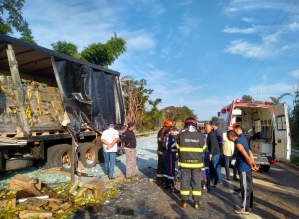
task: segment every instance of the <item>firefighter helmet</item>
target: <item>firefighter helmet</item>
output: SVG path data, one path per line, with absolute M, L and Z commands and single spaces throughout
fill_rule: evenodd
M 164 127 L 168 127 L 175 126 L 175 122 L 169 119 L 168 119 L 164 121 Z
M 185 128 L 189 130 L 190 131 L 196 130 L 197 126 L 197 120 L 193 117 L 187 117 L 185 120 Z

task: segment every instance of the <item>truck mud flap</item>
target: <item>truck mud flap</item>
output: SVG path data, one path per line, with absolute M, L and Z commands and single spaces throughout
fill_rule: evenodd
M 30 157 L 19 157 L 17 158 L 13 158 L 9 160 L 6 160 L 5 165 L 4 167 L 3 165 L 2 171 L 8 171 L 20 169 L 32 166 L 34 163 L 34 159 Z

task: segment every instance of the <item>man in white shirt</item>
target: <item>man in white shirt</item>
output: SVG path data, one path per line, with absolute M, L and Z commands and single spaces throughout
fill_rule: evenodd
M 101 138 L 102 144 L 103 142 L 104 160 L 105 160 L 104 167 L 105 173 L 108 175 L 109 179 L 114 179 L 115 177 L 113 176 L 117 150 L 117 143 L 119 140 L 119 135 L 118 131 L 114 129 L 114 124 L 110 124 L 108 127 L 108 129 L 103 132 Z

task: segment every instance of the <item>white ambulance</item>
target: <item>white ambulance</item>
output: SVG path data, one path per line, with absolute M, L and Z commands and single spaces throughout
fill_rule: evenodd
M 255 163 L 259 166 L 261 170 L 266 171 L 270 170 L 270 164 L 275 162 L 280 159 L 286 160 L 290 161 L 291 149 L 291 144 L 289 120 L 288 113 L 287 104 L 283 103 L 273 106 L 268 102 L 261 103 L 253 102 L 244 102 L 240 99 L 236 99 L 229 105 L 221 109 L 221 112 L 218 112 L 218 119 L 219 127 L 222 132 L 226 132 L 229 126 L 233 126 L 235 124 L 241 124 L 243 132 L 249 141 L 249 145 L 255 159 Z

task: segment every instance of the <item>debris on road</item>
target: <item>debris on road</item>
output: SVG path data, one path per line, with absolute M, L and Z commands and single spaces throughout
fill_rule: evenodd
M 92 180 L 83 184 L 82 182 L 78 180 L 73 184 L 70 182 L 64 183 L 53 188 L 49 187 L 39 179 L 26 176 L 18 173 L 11 181 L 7 189 L 0 191 L 0 218 L 69 218 L 70 214 L 74 213 L 82 206 L 93 203 L 104 203 L 108 198 L 116 195 L 119 190 L 113 187 L 105 188 L 105 181 L 100 177 L 95 178 Z

